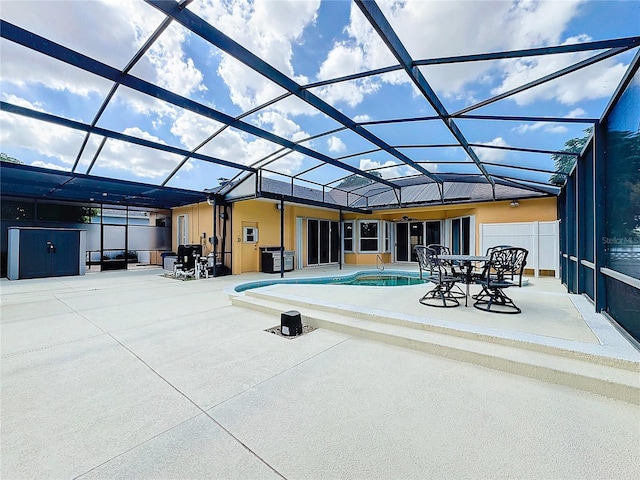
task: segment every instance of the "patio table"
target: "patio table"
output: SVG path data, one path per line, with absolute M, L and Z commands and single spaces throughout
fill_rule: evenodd
M 473 263 L 476 262 L 488 262 L 491 256 L 479 255 L 446 254 L 443 254 L 438 256 L 438 258 L 444 260 L 460 262 L 466 268 L 465 273 L 466 294 L 465 299 L 465 307 L 468 307 L 469 287 L 473 279 L 472 275 Z

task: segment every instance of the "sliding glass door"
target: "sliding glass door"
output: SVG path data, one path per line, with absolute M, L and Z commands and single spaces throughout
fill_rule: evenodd
M 420 245 L 439 244 L 441 241 L 441 221 L 429 221 L 417 222 L 413 222 L 406 222 L 396 223 L 396 256 L 395 260 L 399 262 L 408 261 L 416 262 L 417 260 L 415 253 L 415 246 Z
M 335 221 L 309 219 L 307 222 L 307 265 L 316 265 L 333 263 L 337 263 L 339 259 L 340 246 L 339 233 L 339 223 Z
M 462 217 L 462 218 L 451 219 L 451 248 L 453 254 L 462 254 L 466 255 L 470 254 L 471 238 L 471 224 L 470 217 Z

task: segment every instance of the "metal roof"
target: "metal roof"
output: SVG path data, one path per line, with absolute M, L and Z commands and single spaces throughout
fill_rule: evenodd
M 510 186 L 517 197 L 555 194 L 559 190 L 548 181 L 556 171 L 550 156 L 563 153 L 563 143 L 599 121 L 606 102 L 600 91 L 612 91 L 640 45 L 637 27 L 640 14 L 622 1 L 617 11 L 592 4 L 580 11 L 572 4 L 554 12 L 557 22 L 539 19 L 546 2 L 526 6 L 518 2 L 503 2 L 488 8 L 480 2 L 397 2 L 356 1 L 238 2 L 154 0 L 119 2 L 78 2 L 65 11 L 58 2 L 21 1 L 3 3 L 0 24 L 3 75 L 0 120 L 3 133 L 3 152 L 30 165 L 31 169 L 1 162 L 3 194 L 82 201 L 105 193 L 117 203 L 169 207 L 204 200 L 219 176 L 233 180 L 217 193 L 242 198 L 257 177 L 262 183 L 257 192 L 346 208 L 472 200 L 485 184 L 481 198 L 501 199 Z M 455 26 L 462 17 L 477 22 L 477 36 Z M 486 27 L 499 19 L 503 32 L 494 36 Z M 596 82 L 593 91 L 585 92 L 588 81 Z M 440 36 L 424 38 L 442 27 Z

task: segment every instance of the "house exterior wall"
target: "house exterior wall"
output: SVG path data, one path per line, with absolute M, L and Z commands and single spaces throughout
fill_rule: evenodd
M 553 221 L 557 219 L 557 201 L 556 197 L 547 197 L 545 198 L 519 200 L 519 207 L 511 207 L 509 201 L 502 201 L 490 203 L 479 204 L 476 210 L 476 244 L 478 250 L 480 247 L 480 224 L 503 223 L 534 222 L 536 221 L 541 222 Z M 478 254 L 484 253 L 477 250 Z
M 480 225 L 496 223 L 531 222 L 554 221 L 557 217 L 556 197 L 541 198 L 519 200 L 519 207 L 510 207 L 510 201 L 502 201 L 467 204 L 382 210 L 369 215 L 361 215 L 354 213 L 343 213 L 344 221 L 354 220 L 356 235 L 353 245 L 357 245 L 357 220 L 394 222 L 405 216 L 410 217 L 412 221 L 443 220 L 474 215 L 475 254 L 480 254 Z M 280 213 L 275 202 L 256 199 L 232 203 L 232 219 L 227 240 L 227 250 L 232 249 L 232 274 L 238 274 L 250 271 L 260 271 L 260 247 L 276 247 L 280 245 Z M 301 256 L 303 268 L 307 266 L 307 219 L 339 221 L 339 213 L 334 210 L 305 206 L 285 205 L 284 226 L 284 250 L 295 250 L 297 256 Z M 177 250 L 177 217 L 184 214 L 188 215 L 189 243 L 202 243 L 205 255 L 213 249 L 208 240 L 212 233 L 212 208 L 207 202 L 174 209 L 172 213 L 172 248 Z M 391 252 L 375 253 L 361 253 L 357 251 L 344 254 L 344 264 L 361 265 L 376 265 L 378 254 L 386 264 L 392 262 L 394 246 L 390 245 Z M 243 225 L 258 228 L 258 240 L 247 245 L 243 237 Z M 207 238 L 201 238 L 204 232 Z
M 206 255 L 212 251 L 212 247 L 208 240 L 213 231 L 212 207 L 205 202 L 172 209 L 172 238 L 171 242 L 173 252 L 177 251 L 178 243 L 177 234 L 178 216 L 183 215 L 188 215 L 188 240 L 185 244 L 201 244 L 203 247 L 203 255 Z M 203 233 L 205 233 L 205 238 L 201 238 Z

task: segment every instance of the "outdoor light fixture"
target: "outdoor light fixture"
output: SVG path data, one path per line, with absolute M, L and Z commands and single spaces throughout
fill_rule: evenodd
M 519 202 L 516 200 L 512 200 L 511 204 L 510 202 L 510 207 L 517 207 L 519 206 Z

